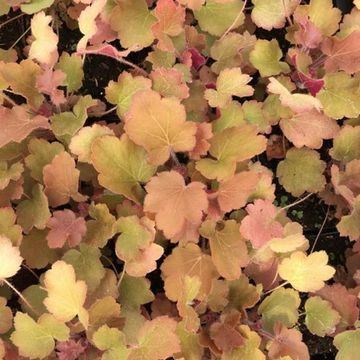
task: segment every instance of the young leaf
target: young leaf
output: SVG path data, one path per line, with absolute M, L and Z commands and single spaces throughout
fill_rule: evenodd
M 282 237 L 283 231 L 283 227 L 276 219 L 278 212 L 277 208 L 268 200 L 257 199 L 253 204 L 249 204 L 246 208 L 248 215 L 241 221 L 240 231 L 244 238 L 251 241 L 252 246 L 255 248 L 260 248 L 270 241 L 273 237 Z
M 136 145 L 124 134 L 120 139 L 114 136 L 103 136 L 96 139 L 91 146 L 91 161 L 95 168 L 99 173 L 98 179 L 100 184 L 106 188 L 118 194 L 123 195 L 132 200 L 138 203 L 143 199 L 143 190 L 140 185 L 140 182 L 147 182 L 154 173 L 157 168 L 147 163 L 145 150 L 139 146 Z
M 208 208 L 208 201 L 206 193 L 204 189 L 205 185 L 198 182 L 192 182 L 186 186 L 184 179 L 178 172 L 172 171 L 159 173 L 156 177 L 151 178 L 145 187 L 147 192 L 144 202 L 144 210 L 156 214 L 155 219 L 157 228 L 163 230 L 165 236 L 170 239 L 181 237 L 187 230 L 190 226 L 194 227 L 198 227 L 201 222 L 203 214 Z
M 8 278 L 14 276 L 20 269 L 21 264 L 23 259 L 20 255 L 19 248 L 12 245 L 11 241 L 6 237 L 0 234 L 0 280 Z
M 180 351 L 180 345 L 179 340 L 176 334 L 176 328 L 177 322 L 173 319 L 167 316 L 160 316 L 150 321 L 146 321 L 140 329 L 137 337 L 138 343 L 132 350 L 128 360 L 146 359 L 149 360 L 164 360 L 167 358 Z
M 255 44 L 254 49 L 250 53 L 249 58 L 251 63 L 260 73 L 262 77 L 277 75 L 281 73 L 287 73 L 289 70 L 289 65 L 286 63 L 279 60 L 283 57 L 283 54 L 276 39 L 272 39 L 271 41 L 266 40 L 258 39 Z
M 320 160 L 320 156 L 318 152 L 305 148 L 298 149 L 296 148 L 292 148 L 287 152 L 285 160 L 281 161 L 278 165 L 276 173 L 280 183 L 284 188 L 294 196 L 300 196 L 305 192 L 318 192 L 324 189 L 326 181 L 323 175 L 326 165 L 324 161 Z
M 43 178 L 45 186 L 45 193 L 48 197 L 49 203 L 53 208 L 68 203 L 70 199 L 80 202 L 86 200 L 86 196 L 81 195 L 78 190 L 80 171 L 75 166 L 75 161 L 68 152 L 63 151 L 54 157 L 50 164 L 43 167 Z
M 45 12 L 41 11 L 33 16 L 31 20 L 31 24 L 32 36 L 36 39 L 30 44 L 29 55 L 29 59 L 35 59 L 42 64 L 51 67 L 55 64 L 58 58 L 58 52 L 57 47 L 59 39 L 57 35 L 53 31 L 49 25 L 52 20 L 52 16 L 46 16 Z
M 231 69 L 225 69 L 221 71 L 217 79 L 216 86 L 216 90 L 212 89 L 207 89 L 204 96 L 208 100 L 210 107 L 216 107 L 223 108 L 231 102 L 232 96 L 243 97 L 250 96 L 254 94 L 254 89 L 250 85 L 246 85 L 252 80 L 250 76 L 242 73 L 240 68 L 233 68 Z
M 15 330 L 11 335 L 11 341 L 18 347 L 20 355 L 32 359 L 43 359 L 49 356 L 53 351 L 55 347 L 55 339 L 59 341 L 65 341 L 69 338 L 70 330 L 64 323 L 58 320 L 52 314 L 43 314 L 36 323 L 29 315 L 19 312 L 17 312 L 14 320 Z
M 328 260 L 328 257 L 325 251 L 314 252 L 308 256 L 302 252 L 296 251 L 288 258 L 283 259 L 278 268 L 279 274 L 281 278 L 287 281 L 297 290 L 303 292 L 313 292 L 319 290 L 326 285 L 323 281 L 329 280 L 335 273 L 335 269 L 327 264 Z
M 44 301 L 44 304 L 50 313 L 54 315 L 56 319 L 66 322 L 72 320 L 77 314 L 82 324 L 87 328 L 88 317 L 87 313 L 83 306 L 86 298 L 87 287 L 84 281 L 76 281 L 75 272 L 73 266 L 63 261 L 57 261 L 52 266 L 52 268 L 45 273 L 44 281 L 45 287 L 48 293 Z
M 24 169 L 23 165 L 20 163 L 15 163 L 9 166 L 8 165 L 7 161 L 1 161 L 0 159 L 0 190 L 4 190 L 9 184 L 12 180 L 15 181 L 19 180 L 21 177 L 22 172 L 23 174 Z
M 318 336 L 323 337 L 330 334 L 334 333 L 336 326 L 339 322 L 341 318 L 338 312 L 332 308 L 331 303 L 325 300 L 322 300 L 319 296 L 315 296 L 308 299 L 305 304 L 305 313 L 306 311 L 305 323 L 311 333 Z
M 210 240 L 211 257 L 216 268 L 221 276 L 228 280 L 235 280 L 239 278 L 241 273 L 241 267 L 245 267 L 250 260 L 245 241 L 242 237 L 239 230 L 239 224 L 232 220 L 217 222 L 210 220 L 206 220 L 202 225 L 200 229 L 200 234 Z
M 49 248 L 62 248 L 67 241 L 69 247 L 74 247 L 78 245 L 83 237 L 86 231 L 86 227 L 85 223 L 84 218 L 80 217 L 76 217 L 75 213 L 67 208 L 63 210 L 54 212 L 52 218 L 49 219 L 47 226 L 50 230 L 47 236 L 48 244 Z
M 171 152 L 183 152 L 193 150 L 196 142 L 195 135 L 197 129 L 195 123 L 186 121 L 186 116 L 185 109 L 178 99 L 172 98 L 161 98 L 159 94 L 153 91 L 144 91 L 134 96 L 129 110 L 125 116 L 125 130 L 130 139 L 147 150 L 150 163 L 156 165 L 160 165 L 166 162 L 170 156 Z M 143 121 L 146 117 L 146 122 Z
M 99 350 L 104 351 L 102 355 L 101 360 L 116 360 L 120 359 L 124 360 L 128 359 L 130 351 L 126 346 L 126 340 L 125 336 L 121 331 L 116 328 L 111 328 L 106 325 L 103 325 L 93 334 L 92 339 L 95 345 Z

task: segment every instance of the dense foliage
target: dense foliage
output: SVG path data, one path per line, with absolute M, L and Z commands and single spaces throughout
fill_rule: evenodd
M 360 283 L 360 1 L 356 0 L 351 13 L 343 16 L 330 0 L 252 0 L 29 0 L 0 0 L 0 32 L 15 28 L 18 23 L 29 24 L 18 40 L 0 50 L 0 359 L 50 359 L 157 360 L 169 358 L 191 360 L 212 359 L 235 360 L 306 360 L 315 354 L 306 339 L 328 340 L 329 351 L 336 351 L 338 360 L 360 360 L 359 288 Z M 311 241 L 302 227 L 303 212 L 295 209 L 310 200 L 325 207 L 322 224 L 313 224 L 316 231 Z M 318 241 L 326 222 L 333 221 L 338 233 L 335 246 L 344 257 L 342 264 L 333 263 Z M 120 65 L 108 68 L 106 76 L 95 78 L 96 85 L 106 77 L 112 78 L 89 95 L 89 74 L 84 65 L 92 57 Z

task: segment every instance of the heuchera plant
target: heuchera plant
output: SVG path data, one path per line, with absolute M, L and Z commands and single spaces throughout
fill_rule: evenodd
M 359 292 L 360 288 L 360 2 L 345 16 L 327 0 L 157 0 L 65 0 L 0 1 L 2 32 L 20 21 L 28 26 L 17 42 L 0 50 L 0 359 L 49 359 L 158 360 L 162 359 L 283 360 L 308 360 L 312 354 L 306 338 L 329 339 L 337 360 L 360 360 Z M 290 215 L 309 200 L 325 204 L 327 211 L 315 240 L 309 241 L 301 223 Z M 342 249 L 348 244 L 342 268 L 329 265 L 329 255 L 317 242 L 327 221 L 334 221 L 339 235 L 334 248 Z M 106 75 L 113 79 L 97 89 L 98 99 L 85 90 L 89 69 L 84 66 L 93 57 L 114 65 Z M 278 194 L 287 194 L 293 202 L 279 201 Z M 72 35 L 76 46 L 66 46 Z

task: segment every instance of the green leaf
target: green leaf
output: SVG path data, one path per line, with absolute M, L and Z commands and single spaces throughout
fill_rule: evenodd
M 74 107 L 72 111 L 63 112 L 50 117 L 52 130 L 56 137 L 64 143 L 69 144 L 71 137 L 75 135 L 84 125 L 87 118 L 87 110 L 88 108 L 97 104 L 96 100 L 92 99 L 90 95 L 81 96 Z
M 130 351 L 126 346 L 126 340 L 125 336 L 121 331 L 116 328 L 111 328 L 106 325 L 102 325 L 93 335 L 92 339 L 94 343 L 97 348 L 104 352 L 101 358 L 103 360 L 124 360 L 128 359 Z
M 340 221 L 338 222 L 337 227 L 338 230 L 342 236 L 347 236 L 352 240 L 356 241 L 359 238 L 360 234 L 360 195 L 358 196 L 357 196 L 354 202 L 352 212 L 348 215 L 346 215 L 342 216 Z
M 47 198 L 43 191 L 43 186 L 39 184 L 35 184 L 32 190 L 33 197 L 28 200 L 24 200 L 18 205 L 16 209 L 17 219 L 18 224 L 21 225 L 24 231 L 27 232 L 34 227 L 38 229 L 45 229 L 47 222 L 51 216 L 49 209 L 48 199 Z
M 305 304 L 305 311 L 306 315 L 305 319 L 305 323 L 311 333 L 318 336 L 323 337 L 326 335 L 332 334 L 335 330 L 337 325 L 340 321 L 341 318 L 338 312 L 332 308 L 331 303 L 325 300 L 318 296 L 315 296 L 308 299 Z
M 360 360 L 360 329 L 355 330 L 351 330 L 345 331 L 335 336 L 334 340 L 334 344 L 338 350 L 338 354 L 336 356 L 336 360 Z
M 264 327 L 264 329 L 272 333 L 273 331 L 274 325 L 278 320 L 287 327 L 289 328 L 294 326 L 298 320 L 298 308 L 300 305 L 300 299 L 299 294 L 296 290 L 290 289 L 286 289 L 283 288 L 276 290 L 264 299 L 258 308 L 258 314 L 262 315 L 262 320 Z
M 152 44 L 154 37 L 150 27 L 155 23 L 156 19 L 154 15 L 149 11 L 147 3 L 145 0 L 120 0 L 116 2 L 117 5 L 111 10 L 110 23 L 112 29 L 118 32 L 118 37 L 123 48 L 128 48 L 138 45 L 139 50 Z
M 67 89 L 70 93 L 80 89 L 82 85 L 82 82 L 84 77 L 83 64 L 81 56 L 77 55 L 74 53 L 70 55 L 66 52 L 62 52 L 61 56 L 59 60 L 58 64 L 56 64 L 55 69 L 59 69 L 65 73 L 66 77 L 64 81 L 64 85 L 67 86 Z
M 17 311 L 14 321 L 15 330 L 10 337 L 11 341 L 18 347 L 20 355 L 33 359 L 39 358 L 42 359 L 50 355 L 54 349 L 55 345 L 55 339 L 61 341 L 66 341 L 69 337 L 70 330 L 64 323 L 55 319 L 53 315 L 49 314 L 43 314 L 36 323 L 29 315 Z
M 235 29 L 244 23 L 244 14 L 239 14 L 242 10 L 243 5 L 243 1 L 236 0 L 232 0 L 224 2 L 220 2 L 215 0 L 207 0 L 206 4 L 201 7 L 200 10 L 194 11 L 195 18 L 198 20 L 200 28 L 204 31 L 206 31 L 212 35 L 221 36 L 230 26 Z
M 146 153 L 143 148 L 134 144 L 125 134 L 119 139 L 114 136 L 104 136 L 95 140 L 92 146 L 92 152 L 91 156 L 92 162 L 96 170 L 100 173 L 98 177 L 100 184 L 106 188 L 118 194 L 123 195 L 136 202 L 140 202 L 144 195 L 144 192 L 140 185 L 141 182 L 147 182 L 155 172 L 156 167 L 149 165 L 146 159 Z
M 109 209 L 106 204 L 98 203 L 100 204 L 91 204 L 89 208 L 89 214 L 94 220 L 88 220 L 86 224 L 87 230 L 84 241 L 89 244 L 97 247 L 102 248 L 106 245 L 108 240 L 115 234 L 115 217 L 110 213 Z
M 272 39 L 271 41 L 266 40 L 258 39 L 255 44 L 254 48 L 251 52 L 249 58 L 251 63 L 260 73 L 261 77 L 266 77 L 282 73 L 286 73 L 290 70 L 289 65 L 279 60 L 283 57 L 283 54 L 276 39 Z
M 137 92 L 151 89 L 152 84 L 150 80 L 142 76 L 134 76 L 126 71 L 122 72 L 118 78 L 117 82 L 110 81 L 107 87 L 105 88 L 106 98 L 111 104 L 117 105 L 117 114 L 120 118 L 128 111 L 133 97 Z
M 296 148 L 292 148 L 287 152 L 285 160 L 281 161 L 278 165 L 276 175 L 278 176 L 280 184 L 289 192 L 294 196 L 300 196 L 305 192 L 313 192 L 315 193 L 323 190 L 326 182 L 323 172 L 326 166 L 325 162 L 320 160 L 320 156 L 318 152 L 305 148 L 298 149 Z
M 75 271 L 76 275 L 79 280 L 84 280 L 88 287 L 88 291 L 91 292 L 97 288 L 105 275 L 105 270 L 100 260 L 101 252 L 97 247 L 81 243 L 79 247 L 79 250 L 71 249 L 65 253 L 62 259 L 69 264 L 72 265 Z
M 43 169 L 46 165 L 50 164 L 55 156 L 61 153 L 64 149 L 63 145 L 58 142 L 54 142 L 50 143 L 43 139 L 34 138 L 29 141 L 28 149 L 30 154 L 25 158 L 25 163 L 27 167 L 30 171 L 31 176 L 37 181 L 41 183 L 43 182 Z
M 316 95 L 321 102 L 323 106 L 325 114 L 335 119 L 340 119 L 344 117 L 355 118 L 360 115 L 360 104 L 358 100 L 360 93 L 360 76 L 356 75 L 354 77 L 344 72 L 328 73 L 323 78 L 324 82 L 324 86 Z
M 0 208 L 0 235 L 2 235 L 10 239 L 14 246 L 15 245 L 20 245 L 22 238 L 22 230 L 20 226 L 15 224 L 16 219 L 16 215 L 12 208 L 10 207 L 4 207 Z
M 360 159 L 360 126 L 353 127 L 349 125 L 345 125 L 335 137 L 333 143 L 333 147 L 330 151 L 330 155 L 336 160 L 347 163 L 355 159 Z

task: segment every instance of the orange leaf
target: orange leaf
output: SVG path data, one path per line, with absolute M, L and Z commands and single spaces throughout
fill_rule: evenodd
M 185 109 L 178 99 L 174 98 L 161 98 L 159 94 L 150 90 L 138 93 L 134 95 L 129 111 L 125 116 L 125 131 L 132 141 L 146 149 L 149 157 L 149 162 L 155 165 L 160 165 L 166 162 L 170 155 L 171 151 L 192 151 L 196 143 L 195 135 L 197 128 L 195 123 L 186 121 L 186 114 Z
M 68 203 L 71 198 L 78 202 L 86 200 L 86 196 L 81 195 L 78 191 L 78 186 L 80 171 L 75 168 L 75 161 L 67 152 L 63 151 L 54 157 L 51 163 L 47 165 L 43 168 L 43 178 L 45 186 L 45 194 L 47 195 L 50 206 L 56 207 Z
M 145 187 L 147 192 L 144 203 L 144 210 L 156 214 L 155 219 L 157 227 L 163 231 L 166 237 L 172 239 L 181 233 L 184 233 L 189 226 L 194 226 L 198 227 L 201 223 L 203 212 L 207 210 L 208 206 L 208 201 L 206 193 L 204 189 L 205 185 L 199 182 L 192 182 L 188 185 L 185 185 L 185 181 L 181 175 L 173 170 L 169 172 L 163 172 L 152 178 Z

